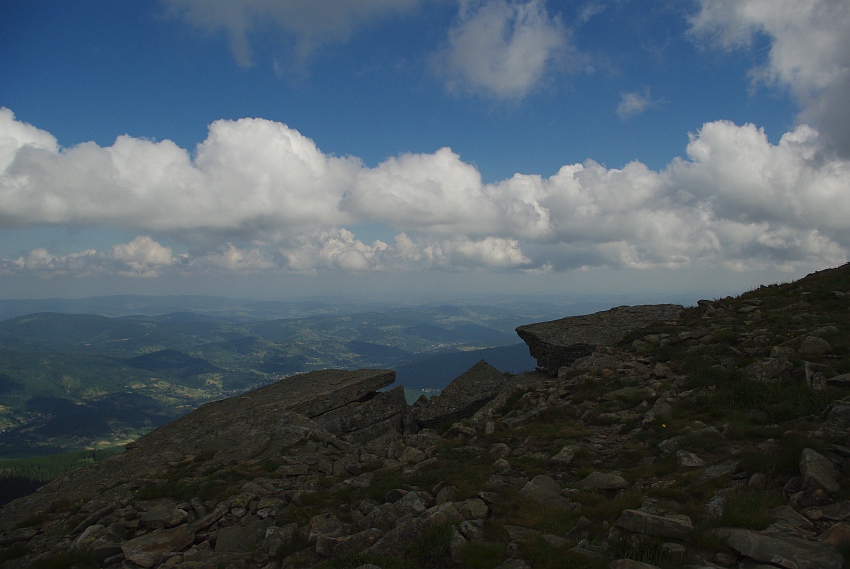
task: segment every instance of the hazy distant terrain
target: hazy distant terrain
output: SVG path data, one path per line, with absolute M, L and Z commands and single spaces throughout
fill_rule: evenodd
M 0 313 L 9 314 L 33 309 L 0 322 L 0 457 L 50 453 L 94 446 L 105 446 L 129 440 L 192 409 L 206 401 L 225 397 L 301 372 L 326 368 L 396 368 L 399 383 L 414 389 L 441 388 L 482 358 L 504 372 L 516 372 L 534 368 L 534 361 L 513 331 L 520 324 L 561 317 L 571 311 L 553 304 L 529 302 L 504 302 L 499 305 L 433 305 L 389 307 L 318 303 L 250 302 L 211 297 L 144 297 L 122 296 L 75 300 L 0 301 Z

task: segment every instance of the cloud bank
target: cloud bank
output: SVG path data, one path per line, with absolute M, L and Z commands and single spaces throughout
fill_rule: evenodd
M 560 271 L 588 267 L 635 268 L 674 267 L 769 268 L 836 264 L 845 261 L 850 250 L 850 161 L 822 152 L 822 137 L 812 128 L 801 124 L 773 145 L 757 126 L 715 120 L 691 135 L 683 155 L 658 172 L 637 161 L 612 169 L 591 161 L 563 166 L 553 177 L 525 174 L 486 184 L 477 169 L 447 147 L 431 153 L 392 156 L 371 169 L 355 157 L 337 157 L 321 151 L 311 139 L 283 124 L 262 119 L 220 120 L 210 125 L 207 138 L 191 152 L 168 141 L 159 142 L 123 136 L 106 148 L 89 142 L 61 149 L 51 134 L 17 120 L 10 109 L 0 108 L 0 229 L 49 226 L 132 230 L 139 237 L 106 249 L 61 253 L 38 249 L 0 262 L 0 273 L 85 274 L 100 272 L 142 277 L 181 273 L 292 271 L 303 274 L 325 270 L 363 271 L 440 270 Z M 393 239 L 364 242 L 350 228 L 372 226 L 387 228 Z
M 691 35 L 697 42 L 727 50 L 750 49 L 761 39 L 769 43 L 767 62 L 749 72 L 754 83 L 788 88 L 802 108 L 800 120 L 817 128 L 825 138 L 824 144 L 846 157 L 850 157 L 850 74 L 850 4 L 844 0 L 808 0 L 804 2 L 793 0 L 700 0 L 700 10 L 691 19 Z

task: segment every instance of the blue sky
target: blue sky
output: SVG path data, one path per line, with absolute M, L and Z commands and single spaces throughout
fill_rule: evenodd
M 538 0 L 315 0 L 73 2 L 5 1 L 0 9 L 0 267 L 0 297 L 79 296 L 129 292 L 284 297 L 324 294 L 418 296 L 478 292 L 561 294 L 722 295 L 846 262 L 850 238 L 850 120 L 850 4 L 841 0 L 550 1 Z

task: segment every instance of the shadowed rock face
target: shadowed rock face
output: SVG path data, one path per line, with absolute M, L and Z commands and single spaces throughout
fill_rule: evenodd
M 661 321 L 676 320 L 680 315 L 684 308 L 674 304 L 623 306 L 588 315 L 569 317 L 557 320 L 526 325 L 516 328 L 516 332 L 529 347 L 531 355 L 536 358 L 539 366 L 551 374 L 555 375 L 560 367 L 567 366 L 579 358 L 589 355 L 599 346 L 615 346 L 628 332 Z
M 482 359 L 474 366 L 460 376 L 456 378 L 443 390 L 439 396 L 428 400 L 421 400 L 416 403 L 413 410 L 414 415 L 418 424 L 423 427 L 431 427 L 448 420 L 455 421 L 471 416 L 486 403 L 494 398 L 507 381 L 505 375 Z
M 317 436 L 361 443 L 391 431 L 401 432 L 404 425 L 412 424 L 401 386 L 381 394 L 375 391 L 394 383 L 394 370 L 321 370 L 290 377 L 239 396 L 206 404 L 185 416 L 155 430 L 127 446 L 127 451 L 90 469 L 72 472 L 49 483 L 39 493 L 24 497 L 7 506 L 0 527 L 10 526 L 35 511 L 49 509 L 51 502 L 59 497 L 73 501 L 90 500 L 96 497 L 107 498 L 113 487 L 124 482 L 163 478 L 171 465 L 190 456 L 203 456 L 211 464 L 223 465 L 281 455 L 285 448 Z

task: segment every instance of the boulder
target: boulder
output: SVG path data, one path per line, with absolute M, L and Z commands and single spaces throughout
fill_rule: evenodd
M 695 454 L 684 450 L 678 450 L 676 453 L 677 462 L 682 466 L 687 467 L 705 467 L 705 461 Z
M 376 394 L 364 400 L 355 401 L 327 412 L 315 419 L 317 423 L 334 435 L 341 436 L 349 434 L 356 436 L 360 431 L 389 420 L 395 419 L 396 431 L 401 429 L 403 415 L 408 412 L 408 407 L 405 399 L 403 386 L 399 386 L 390 390 Z M 364 437 L 364 440 L 368 440 L 374 436 Z
M 816 336 L 807 336 L 800 342 L 799 352 L 802 357 L 818 357 L 830 353 L 832 349 L 831 345 L 825 340 Z
M 267 519 L 245 526 L 235 526 L 223 528 L 219 531 L 215 546 L 216 553 L 246 552 L 251 551 L 259 547 L 263 542 L 266 536 L 267 531 L 272 525 L 272 519 Z
M 588 490 L 619 490 L 628 488 L 629 484 L 618 472 L 605 473 L 594 471 L 576 484 L 577 488 Z
M 145 568 L 157 566 L 161 563 L 164 554 L 182 550 L 193 543 L 194 537 L 188 526 L 184 524 L 170 529 L 155 531 L 130 540 L 121 544 L 121 548 L 127 560 Z
M 774 380 L 793 369 L 794 365 L 786 358 L 780 356 L 775 358 L 765 358 L 748 365 L 745 369 L 747 376 L 751 379 L 757 381 L 769 381 Z
M 840 487 L 837 479 L 838 471 L 834 464 L 828 459 L 814 450 L 806 447 L 801 453 L 799 460 L 799 467 L 801 476 L 803 480 L 803 488 L 809 490 L 814 490 L 820 488 L 830 493 L 835 493 L 839 491 Z
M 799 528 L 810 530 L 814 529 L 814 525 L 810 520 L 796 512 L 790 505 L 782 505 L 770 510 L 769 514 L 775 519 L 790 527 Z
M 797 539 L 785 539 L 767 536 L 755 531 L 739 529 L 728 530 L 729 534 L 725 544 L 743 556 L 758 562 L 783 567 L 794 567 L 798 569 L 841 569 L 844 564 L 843 556 L 830 545 Z
M 664 516 L 651 514 L 638 510 L 624 510 L 616 523 L 617 527 L 629 532 L 650 536 L 672 539 L 684 539 L 693 528 L 692 520 L 687 516 L 681 515 L 670 515 Z
M 174 527 L 188 521 L 188 513 L 182 509 L 178 509 L 166 504 L 157 504 L 140 516 L 140 523 L 146 527 L 153 529 L 166 528 Z
M 445 421 L 455 421 L 469 417 L 494 398 L 507 382 L 508 378 L 498 370 L 483 360 L 481 360 L 471 368 L 453 380 L 437 397 L 433 397 L 427 400 L 419 399 L 413 407 L 413 414 L 418 424 L 422 427 L 433 427 Z
M 517 328 L 516 332 L 529 347 L 531 355 L 537 359 L 538 366 L 554 375 L 560 367 L 571 365 L 574 361 L 593 352 L 599 345 L 614 346 L 630 331 L 645 327 L 656 322 L 676 320 L 684 309 L 681 305 L 667 304 L 659 305 L 623 306 L 589 315 L 568 317 L 552 321 L 524 325 Z
M 809 519 L 819 521 L 819 520 L 842 521 L 850 519 L 850 501 L 844 501 L 824 506 L 807 509 L 805 513 Z
M 421 534 L 425 527 L 424 519 L 419 518 L 412 518 L 398 524 L 382 535 L 383 536 L 365 551 L 374 555 L 385 557 L 398 557 L 405 554 L 410 548 L 413 543 Z
M 571 502 L 561 494 L 561 488 L 559 484 L 550 477 L 545 475 L 537 475 L 521 489 L 520 493 L 540 504 L 549 507 L 567 511 L 576 511 L 580 508 L 580 504 Z
M 574 459 L 578 448 L 574 446 L 565 446 L 557 453 L 549 459 L 549 463 L 557 467 L 565 467 L 570 465 Z

